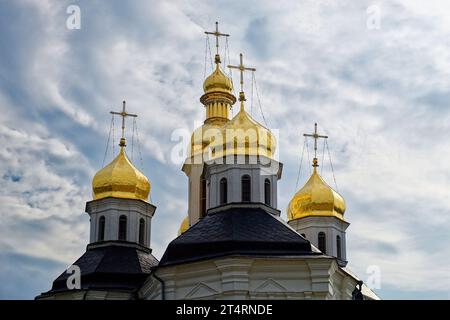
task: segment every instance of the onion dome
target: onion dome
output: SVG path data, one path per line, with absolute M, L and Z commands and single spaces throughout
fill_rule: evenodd
M 205 79 L 203 86 L 204 92 L 205 94 L 215 92 L 222 92 L 232 94 L 233 89 L 233 85 L 231 80 L 222 70 L 220 63 L 220 58 L 217 54 L 215 58 L 216 62 L 216 67 L 213 73 Z
M 195 130 L 191 137 L 190 157 L 198 154 L 202 154 L 216 136 L 221 134 L 220 130 L 229 120 L 229 115 L 232 105 L 236 102 L 236 98 L 233 94 L 233 87 L 232 80 L 222 71 L 220 57 L 217 53 L 215 59 L 216 67 L 212 74 L 206 78 L 203 85 L 204 93 L 200 99 L 206 110 L 206 117 L 203 125 Z
M 232 106 L 236 102 L 236 98 L 233 94 L 233 87 L 232 80 L 222 71 L 221 67 L 220 56 L 216 53 L 215 60 L 216 67 L 212 74 L 206 78 L 203 85 L 204 93 L 200 98 L 200 102 L 206 107 L 206 122 L 211 119 L 215 119 L 219 118 L 223 121 L 229 121 L 229 112 Z
M 217 119 L 211 119 L 207 121 L 201 126 L 195 129 L 191 137 L 190 146 L 190 152 L 189 156 L 193 156 L 197 154 L 202 154 L 205 150 L 210 145 L 211 141 L 215 141 L 216 137 L 222 135 L 222 128 L 224 125 L 224 121 Z
M 178 233 L 179 236 L 189 229 L 190 225 L 189 216 L 186 216 L 182 221 L 179 228 Z
M 338 218 L 344 220 L 343 216 L 346 208 L 344 198 L 331 188 L 322 178 L 317 172 L 317 160 L 315 157 L 314 162 L 314 172 L 306 183 L 294 196 L 290 202 L 287 210 L 288 220 L 292 220 L 310 216 L 333 216 Z
M 93 199 L 99 199 L 107 197 L 113 197 L 131 199 L 137 199 L 147 201 L 150 191 L 150 183 L 146 176 L 139 171 L 131 162 L 125 153 L 124 141 L 118 156 L 109 164 L 96 173 L 93 179 L 92 185 L 93 187 Z
M 235 155 L 260 156 L 265 156 L 269 158 L 272 158 L 275 152 L 276 144 L 276 140 L 271 131 L 255 120 L 245 111 L 244 104 L 245 98 L 242 97 L 240 111 L 222 128 L 223 146 L 220 146 L 221 139 L 219 139 L 210 145 L 215 154 L 213 157 L 217 157 Z

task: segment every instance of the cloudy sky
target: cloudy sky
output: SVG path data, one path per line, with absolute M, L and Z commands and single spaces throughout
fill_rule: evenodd
M 0 5 L 0 140 L 3 144 L 0 160 L 0 298 L 30 298 L 50 288 L 52 280 L 84 253 L 89 234 L 89 218 L 84 212 L 85 202 L 91 199 L 91 179 L 102 166 L 111 118 L 108 111 L 119 108 L 125 98 L 130 111 L 139 114 L 138 122 L 143 161 L 142 169 L 152 182 L 152 201 L 158 208 L 153 221 L 152 248 L 159 259 L 167 245 L 176 235 L 180 222 L 187 212 L 187 179 L 171 156 L 178 142 L 176 132 L 191 132 L 205 116 L 200 101 L 205 69 L 205 30 L 212 30 L 217 19 L 223 32 L 230 33 L 229 48 L 231 63 L 237 63 L 239 53 L 243 52 L 249 65 L 255 66 L 262 108 L 269 127 L 279 130 L 279 158 L 285 164 L 279 187 L 279 206 L 285 218 L 285 209 L 295 190 L 303 140 L 302 133 L 311 131 L 315 122 L 319 122 L 319 129 L 330 136 L 329 145 L 338 187 L 347 202 L 346 219 L 351 223 L 347 235 L 349 266 L 365 281 L 374 265 L 381 272 L 381 288 L 376 291 L 384 298 L 450 298 L 450 140 L 450 110 L 447 105 L 450 98 L 450 4 L 445 1 L 372 1 L 180 1 L 86 1 L 2 0 Z M 67 9 L 73 3 L 81 9 L 81 29 L 67 29 Z M 334 186 L 329 162 L 325 156 L 322 176 Z M 253 114 L 256 120 L 263 121 L 255 99 Z M 309 169 L 304 166 L 300 178 L 300 185 L 306 181 Z M 209 53 L 206 60 L 207 73 L 211 71 Z M 136 166 L 142 167 L 135 151 Z M 106 158 L 112 160 L 111 147 Z

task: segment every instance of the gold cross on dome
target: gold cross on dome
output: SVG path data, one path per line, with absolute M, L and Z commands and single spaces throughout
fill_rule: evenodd
M 318 167 L 317 154 L 317 141 L 320 137 L 321 138 L 327 139 L 329 137 L 324 135 L 319 135 L 317 131 L 317 123 L 315 123 L 314 133 L 312 134 L 304 134 L 305 137 L 312 137 L 314 140 L 314 152 L 313 167 Z
M 221 36 L 225 37 L 229 37 L 231 35 L 219 32 L 218 27 L 218 22 L 215 22 L 216 28 L 214 32 L 205 31 L 205 34 L 211 35 L 215 36 L 216 40 L 216 55 L 219 55 L 219 37 Z
M 114 115 L 118 115 L 122 117 L 122 134 L 119 145 L 120 147 L 124 147 L 126 146 L 125 133 L 125 118 L 128 117 L 137 117 L 137 115 L 135 114 L 131 114 L 126 112 L 126 101 L 123 101 L 123 107 L 121 112 L 110 111 L 110 113 Z
M 239 101 L 245 101 L 245 97 L 243 87 L 243 77 L 244 71 L 256 71 L 256 69 L 254 68 L 244 66 L 243 61 L 243 55 L 244 54 L 240 53 L 240 64 L 237 66 L 228 65 L 228 68 L 236 69 L 240 70 L 240 82 L 241 88 L 239 97 Z

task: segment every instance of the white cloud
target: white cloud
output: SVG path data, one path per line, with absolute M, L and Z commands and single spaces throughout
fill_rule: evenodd
M 312 130 L 314 121 L 328 135 L 339 188 L 347 200 L 351 265 L 362 274 L 368 264 L 379 264 L 383 273 L 383 284 L 402 290 L 435 290 L 434 283 L 446 272 L 448 248 L 440 245 L 428 251 L 424 242 L 448 241 L 449 215 L 448 193 L 450 162 L 448 135 L 450 119 L 446 100 L 450 95 L 450 51 L 447 47 L 450 8 L 438 0 L 425 7 L 421 1 L 378 1 L 382 12 L 380 30 L 366 30 L 366 9 L 373 2 L 335 1 L 223 2 L 143 2 L 124 3 L 80 2 L 82 17 L 81 30 L 66 30 L 65 23 L 67 3 L 29 0 L 9 9 L 15 13 L 24 11 L 34 16 L 33 23 L 11 13 L 20 29 L 13 29 L 5 21 L 5 34 L 11 37 L 10 52 L 0 53 L 1 65 L 0 109 L 2 113 L 0 138 L 6 145 L 0 155 L 1 210 L 6 217 L 0 231 L 7 235 L 0 240 L 2 249 L 70 263 L 82 251 L 88 236 L 88 217 L 82 215 L 85 201 L 90 199 L 90 181 L 102 157 L 110 110 L 119 108 L 125 98 L 130 111 L 139 114 L 138 122 L 145 171 L 152 181 L 152 198 L 159 206 L 153 224 L 153 242 L 157 255 L 161 255 L 187 211 L 187 180 L 170 161 L 171 148 L 178 142 L 170 141 L 172 132 L 179 128 L 193 128 L 194 121 L 202 120 L 204 111 L 199 101 L 204 69 L 204 29 L 212 29 L 217 19 L 222 30 L 230 33 L 231 62 L 236 62 L 239 52 L 243 52 L 247 63 L 257 67 L 258 88 L 262 96 L 265 116 L 273 129 L 280 128 L 280 159 L 284 164 L 284 176 L 280 184 L 279 205 L 283 212 L 293 192 L 304 133 Z M 255 99 L 252 113 L 258 121 L 263 122 Z M 326 164 L 323 175 L 332 186 L 332 177 Z M 23 33 L 21 29 L 39 31 L 39 35 Z M 439 289 L 445 291 L 449 284 L 444 281 Z M 20 245 L 25 237 L 29 246 Z M 303 182 L 307 176 L 304 162 Z M 434 272 L 427 272 L 431 262 Z

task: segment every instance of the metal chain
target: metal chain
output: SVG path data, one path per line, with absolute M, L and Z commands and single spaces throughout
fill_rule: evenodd
M 334 171 L 333 165 L 332 162 L 330 153 L 327 141 L 325 138 L 325 142 L 328 153 L 329 158 L 330 162 L 330 164 L 332 172 L 334 183 L 335 183 L 336 191 L 339 192 L 335 176 Z
M 136 132 L 136 136 L 138 148 L 138 152 L 140 160 L 141 170 L 143 170 L 143 159 L 140 146 L 140 141 L 138 131 L 137 123 L 136 119 L 134 119 L 135 125 L 134 123 L 136 130 L 135 128 Z
M 253 115 L 253 99 L 254 101 L 253 95 L 254 95 L 253 93 L 254 89 L 253 91 L 255 79 L 254 72 L 252 72 L 252 76 L 251 93 L 251 104 L 250 109 L 252 117 Z
M 269 127 L 265 118 L 263 111 L 261 102 L 257 85 L 256 76 L 254 76 L 254 80 L 255 88 L 256 93 L 259 106 L 260 111 L 265 125 L 267 128 Z
M 113 123 L 114 115 L 112 115 L 112 117 L 109 130 L 108 138 L 105 150 L 104 157 L 102 162 L 102 166 L 101 166 L 103 169 L 104 165 L 106 158 L 109 147 L 110 140 L 111 136 L 111 134 Z
M 131 159 L 132 163 L 134 159 L 134 142 L 135 126 L 136 120 L 134 116 L 133 118 L 132 132 L 131 151 Z
M 306 137 L 304 137 L 304 141 L 301 156 L 300 163 L 298 171 L 296 183 L 294 193 L 294 195 L 297 191 L 297 189 L 301 173 L 302 164 L 303 160 L 304 154 L 306 143 Z
M 322 176 L 323 168 L 324 157 L 325 149 L 325 141 L 323 143 L 323 148 L 322 155 L 321 164 L 320 173 Z M 325 140 L 327 139 L 323 139 Z
M 206 79 L 206 70 L 207 60 L 208 44 L 208 35 L 206 35 L 205 40 L 205 51 L 204 68 L 204 79 Z
M 112 116 L 113 118 L 112 120 L 113 124 L 113 159 L 115 154 L 116 154 L 114 150 L 116 146 L 115 142 L 114 141 L 115 130 L 114 126 L 114 115 Z
M 227 52 L 227 47 L 228 43 L 226 40 L 225 45 L 223 51 L 223 58 L 224 56 L 222 63 L 222 69 L 225 70 L 226 70 L 226 66 Z M 226 36 L 225 38 L 227 38 Z
M 213 62 L 211 50 L 210 45 L 209 37 L 207 34 L 207 46 L 209 50 L 210 60 L 211 66 L 211 70 L 214 70 L 213 66 Z
M 306 136 L 305 138 L 306 143 L 306 147 L 307 153 L 308 163 L 310 162 L 310 158 L 309 149 L 308 140 Z M 309 169 L 309 173 L 311 176 L 312 171 L 311 173 L 311 167 L 312 166 L 308 165 Z
M 138 151 L 140 162 L 140 168 L 142 172 L 144 168 L 143 161 L 142 152 L 141 152 L 139 135 L 138 131 L 138 127 L 137 123 L 136 118 L 133 118 L 133 127 L 135 127 L 136 137 L 138 149 Z M 153 203 L 151 195 L 151 193 L 149 194 L 150 202 L 151 203 Z
M 231 63 L 229 49 L 228 37 L 225 37 L 225 44 L 226 56 L 228 59 L 228 65 L 231 65 Z M 234 86 L 232 70 L 231 68 L 228 68 L 228 74 L 231 80 L 232 85 L 233 89 L 233 95 L 236 96 L 235 86 Z M 231 105 L 232 117 L 234 116 L 234 110 L 232 106 Z M 225 58 L 224 56 L 224 60 L 225 62 Z

